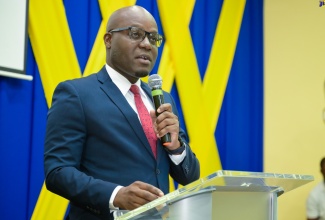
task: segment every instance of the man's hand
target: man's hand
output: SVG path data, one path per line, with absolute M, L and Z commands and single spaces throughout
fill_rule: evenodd
M 149 184 L 139 181 L 137 181 L 126 187 L 121 188 L 116 195 L 116 196 L 113 203 L 114 206 L 124 210 L 132 210 L 139 207 L 160 197 L 164 196 L 164 193 L 159 189 Z
M 165 103 L 160 106 L 157 110 L 157 111 L 160 115 L 156 117 L 154 109 L 150 111 L 151 118 L 152 118 L 155 131 L 156 135 L 157 134 L 158 138 L 160 138 L 165 135 L 165 134 L 170 133 L 171 137 L 171 144 L 167 146 L 166 147 L 171 150 L 172 150 L 176 149 L 180 147 L 180 144 L 178 140 L 179 128 L 179 123 L 178 118 L 172 111 L 172 107 L 170 103 Z

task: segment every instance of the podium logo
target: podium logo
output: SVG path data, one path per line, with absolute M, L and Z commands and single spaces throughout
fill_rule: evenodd
M 325 6 L 325 0 L 320 0 L 319 3 L 319 7 Z

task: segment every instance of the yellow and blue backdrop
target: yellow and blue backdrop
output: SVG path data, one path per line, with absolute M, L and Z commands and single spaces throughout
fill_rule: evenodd
M 105 64 L 105 48 L 103 42 L 103 36 L 108 17 L 115 10 L 121 7 L 135 4 L 145 7 L 156 18 L 159 30 L 166 39 L 160 49 L 157 62 L 152 72 L 162 75 L 164 89 L 171 92 L 176 101 L 180 115 L 181 126 L 188 132 L 191 146 L 200 160 L 202 177 L 221 169 L 228 170 L 263 171 L 263 0 L 182 0 L 178 1 L 170 0 L 100 0 L 96 1 L 82 0 L 56 1 L 29 0 L 28 38 L 27 53 L 27 73 L 35 78 L 32 82 L 0 77 L 0 172 L 3 177 L 0 186 L 0 216 L 4 219 L 31 219 L 63 218 L 69 205 L 66 200 L 47 191 L 44 186 L 43 149 L 47 111 L 51 103 L 52 94 L 56 85 L 63 80 L 80 77 L 96 72 Z

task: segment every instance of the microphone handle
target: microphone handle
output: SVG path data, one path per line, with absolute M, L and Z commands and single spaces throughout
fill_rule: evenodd
M 163 104 L 164 104 L 164 98 L 163 93 L 161 89 L 153 89 L 152 92 L 153 101 L 155 106 L 155 112 L 157 117 L 160 115 L 157 111 L 158 108 Z M 168 146 L 171 142 L 171 138 L 170 133 L 168 133 L 161 137 L 161 141 L 164 146 Z

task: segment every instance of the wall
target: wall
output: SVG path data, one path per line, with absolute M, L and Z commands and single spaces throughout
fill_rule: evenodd
M 325 125 L 322 118 L 322 111 L 325 106 L 324 91 L 325 69 L 324 61 L 325 55 L 325 6 L 319 8 L 319 1 L 293 0 L 265 0 L 264 10 L 265 34 L 265 94 L 264 167 L 265 172 L 307 174 L 314 175 L 316 180 L 279 197 L 278 219 L 306 220 L 305 211 L 305 201 L 309 192 L 321 179 L 319 168 L 320 159 L 325 155 Z

